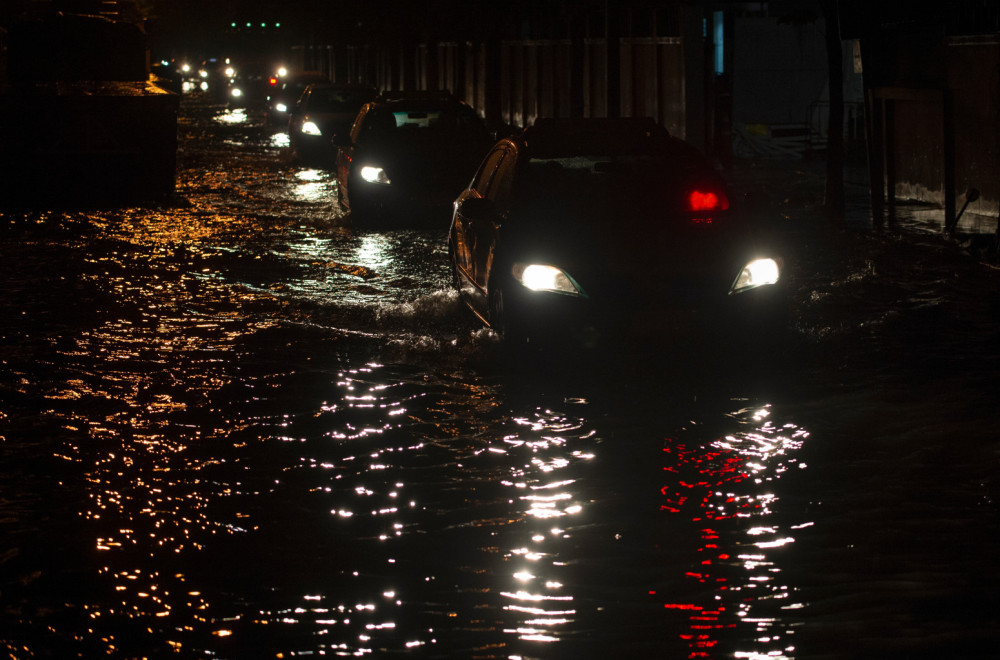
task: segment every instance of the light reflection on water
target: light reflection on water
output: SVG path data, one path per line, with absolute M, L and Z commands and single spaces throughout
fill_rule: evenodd
M 661 491 L 665 499 L 660 509 L 668 514 L 689 517 L 700 530 L 699 562 L 692 562 L 686 578 L 712 589 L 711 601 L 705 595 L 693 602 L 666 601 L 665 608 L 690 613 L 690 630 L 682 636 L 690 645 L 693 658 L 719 645 L 719 634 L 727 628 L 745 626 L 753 630 L 736 637 L 755 640 L 760 649 L 742 647 L 736 651 L 739 657 L 784 657 L 795 650 L 794 627 L 788 623 L 781 610 L 799 610 L 807 605 L 797 599 L 795 586 L 784 582 L 782 566 L 783 547 L 795 542 L 794 531 L 812 523 L 803 521 L 787 526 L 775 521 L 775 508 L 780 500 L 778 479 L 789 469 L 806 469 L 796 456 L 809 433 L 790 422 L 777 427 L 770 421 L 771 409 L 766 407 L 742 410 L 733 413 L 733 418 L 749 428 L 713 440 L 706 445 L 691 445 L 679 440 L 668 440 L 663 449 L 666 462 L 663 469 L 670 478 Z
M 715 645 L 717 631 L 737 624 L 751 628 L 756 643 L 740 647 L 766 653 L 788 648 L 786 622 L 767 601 L 794 597 L 794 585 L 781 583 L 780 550 L 769 542 L 793 538 L 794 531 L 770 520 L 784 469 L 796 466 L 795 452 L 807 434 L 791 425 L 774 428 L 761 410 L 732 412 L 732 432 L 710 441 L 667 441 L 660 453 L 651 442 L 642 452 L 642 462 L 664 454 L 664 485 L 636 502 L 618 470 L 604 475 L 608 453 L 616 450 L 587 416 L 589 403 L 568 402 L 569 408 L 506 412 L 497 387 L 446 379 L 431 383 L 380 363 L 313 375 L 309 392 L 297 389 L 293 373 L 250 378 L 244 397 L 248 407 L 226 403 L 220 389 L 239 387 L 226 365 L 200 388 L 203 401 L 177 401 L 161 389 L 166 374 L 158 370 L 138 379 L 138 354 L 124 354 L 115 391 L 79 389 L 80 398 L 118 399 L 125 406 L 100 424 L 89 418 L 91 438 L 120 445 L 95 457 L 86 477 L 92 505 L 80 514 L 100 530 L 93 542 L 119 604 L 92 604 L 91 619 L 109 622 L 130 619 L 158 621 L 165 637 L 176 649 L 209 648 L 208 638 L 227 638 L 238 646 L 260 625 L 278 625 L 283 632 L 274 650 L 366 652 L 459 643 L 455 631 L 469 627 L 505 653 L 542 653 L 538 648 L 571 640 L 615 601 L 639 608 L 642 628 L 678 630 L 677 640 L 695 651 Z M 580 566 L 627 576 L 631 567 L 618 564 L 633 552 L 659 554 L 655 548 L 618 549 L 597 561 L 590 546 L 622 536 L 612 512 L 634 517 L 636 508 L 648 511 L 634 525 L 668 525 L 690 553 L 657 581 L 679 584 L 690 600 L 677 601 L 647 580 L 625 586 L 597 577 L 598 592 Z M 223 561 L 233 575 L 259 576 L 237 588 L 243 605 L 231 603 L 211 568 Z M 176 351 L 170 344 L 156 346 L 155 336 L 141 341 L 149 365 L 159 351 Z M 429 608 L 457 586 L 462 597 L 441 613 Z M 181 351 L 192 357 L 203 348 L 189 343 Z M 644 602 L 650 595 L 661 602 L 659 611 Z M 681 514 L 681 526 L 660 517 Z
M 383 655 L 406 651 L 445 657 L 793 657 L 835 648 L 842 630 L 862 631 L 885 646 L 898 629 L 912 633 L 896 650 L 931 640 L 941 649 L 988 638 L 994 553 L 992 487 L 968 475 L 989 474 L 994 416 L 962 401 L 960 421 L 944 419 L 937 396 L 912 419 L 912 395 L 900 385 L 889 403 L 838 371 L 824 387 L 850 382 L 852 395 L 799 407 L 750 390 L 746 399 L 680 397 L 668 373 L 641 381 L 625 370 L 601 375 L 598 391 L 530 366 L 513 379 L 499 362 L 491 334 L 471 325 L 447 282 L 442 232 L 372 231 L 345 225 L 335 203 L 307 186 L 330 183 L 329 174 L 271 161 L 186 171 L 180 182 L 187 204 L 15 222 L 18 267 L 5 270 L 2 437 L 12 456 L 3 469 L 3 547 L 4 645 L 14 655 L 149 657 L 162 648 L 193 656 Z M 981 449 L 970 451 L 925 435 L 945 425 L 949 438 L 982 438 Z M 963 608 L 921 638 L 915 623 L 941 620 L 941 605 Z M 830 431 L 837 414 L 852 418 L 857 440 Z M 858 335 L 853 318 L 842 323 L 841 342 Z M 965 625 L 983 638 L 958 638 Z M 860 287 L 875 273 L 844 281 Z

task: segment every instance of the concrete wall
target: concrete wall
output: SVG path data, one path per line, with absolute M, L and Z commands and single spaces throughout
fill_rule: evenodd
M 882 83 L 904 97 L 890 101 L 886 125 L 890 146 L 883 156 L 895 169 L 895 198 L 944 206 L 949 192 L 954 196 L 958 209 L 962 205 L 966 191 L 971 187 L 979 189 L 982 197 L 969 205 L 958 226 L 961 232 L 986 233 L 994 231 L 1000 202 L 1000 129 L 997 118 L 1000 107 L 1000 36 L 933 38 L 926 36 L 904 36 L 877 54 L 882 58 L 880 76 L 873 79 L 877 94 Z M 949 146 L 953 151 L 953 182 L 947 182 L 946 162 Z
M 733 81 L 733 120 L 738 123 L 755 124 L 801 124 L 809 122 L 811 104 L 828 99 L 827 88 L 827 66 L 822 22 L 797 26 L 779 24 L 775 18 L 737 18 L 734 24 L 732 77 Z

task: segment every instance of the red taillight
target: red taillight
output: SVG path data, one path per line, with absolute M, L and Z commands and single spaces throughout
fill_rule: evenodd
M 271 87 L 277 86 L 278 80 L 278 78 L 273 76 L 269 78 L 269 83 Z
M 688 194 L 688 209 L 693 212 L 720 211 L 729 209 L 729 200 L 723 192 L 694 190 Z

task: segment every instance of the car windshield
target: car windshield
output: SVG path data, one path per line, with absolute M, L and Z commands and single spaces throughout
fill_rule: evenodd
M 530 159 L 519 177 L 521 182 L 516 188 L 517 203 L 538 209 L 543 208 L 555 213 L 556 208 L 582 219 L 586 216 L 618 217 L 623 209 L 666 212 L 674 189 L 685 176 L 677 176 L 688 169 L 684 159 L 672 160 L 667 153 L 647 153 L 638 154 L 600 155 L 579 155 Z
M 488 132 L 485 126 L 473 111 L 461 107 L 458 111 L 445 107 L 426 107 L 402 108 L 394 107 L 379 110 L 370 114 L 363 129 L 362 140 L 387 143 L 403 141 L 433 141 L 438 142 L 458 140 L 482 140 L 488 138 Z
M 336 113 L 350 113 L 357 112 L 360 107 L 372 99 L 373 95 L 369 90 L 347 90 L 327 88 L 314 88 L 309 101 L 312 111 Z
M 533 158 L 528 163 L 525 181 L 530 188 L 547 190 L 551 193 L 561 193 L 574 196 L 585 194 L 596 189 L 629 189 L 639 186 L 648 186 L 654 181 L 663 179 L 670 165 L 664 158 L 649 154 L 631 155 L 585 155 L 550 158 Z

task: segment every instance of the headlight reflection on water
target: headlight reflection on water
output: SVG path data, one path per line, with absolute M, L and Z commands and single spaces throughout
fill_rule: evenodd
M 313 169 L 306 169 L 296 172 L 295 177 L 299 183 L 295 185 L 293 192 L 296 199 L 306 202 L 322 202 L 331 198 L 333 194 L 333 180 L 330 174 L 321 170 Z
M 558 643 L 562 634 L 577 618 L 575 597 L 564 588 L 566 566 L 559 548 L 572 537 L 566 530 L 584 511 L 584 504 L 574 492 L 578 486 L 574 470 L 595 457 L 592 452 L 571 446 L 594 439 L 595 432 L 586 428 L 582 421 L 548 410 L 539 410 L 533 415 L 513 419 L 519 432 L 502 438 L 502 447 L 492 447 L 512 460 L 509 465 L 510 476 L 501 482 L 511 491 L 511 503 L 522 518 L 520 522 L 530 528 L 525 532 L 531 541 L 530 545 L 507 549 L 505 556 L 511 569 L 511 589 L 500 591 L 505 602 L 502 609 L 514 618 L 506 623 L 504 633 L 514 635 L 523 642 Z
M 237 108 L 235 109 L 228 109 L 220 113 L 216 117 L 216 122 L 223 124 L 241 124 L 248 123 L 249 117 L 245 109 L 241 108 Z

